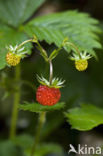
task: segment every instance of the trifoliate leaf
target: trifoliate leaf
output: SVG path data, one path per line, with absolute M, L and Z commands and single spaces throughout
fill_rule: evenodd
M 74 108 L 69 110 L 69 112 L 65 113 L 65 115 L 68 121 L 72 126 L 72 128 L 83 131 L 90 130 L 95 127 L 101 124 L 103 124 L 103 111 L 102 109 L 90 104 L 84 104 L 79 108 Z
M 19 107 L 21 110 L 35 112 L 39 113 L 37 112 L 48 111 L 52 111 L 62 109 L 64 108 L 65 104 L 64 102 L 60 102 L 52 106 L 44 106 L 38 103 L 30 103 L 26 102 L 26 103 L 19 105 Z
M 52 79 L 52 83 L 50 85 L 50 82 L 42 76 L 40 78 L 37 74 L 37 79 L 40 84 L 45 85 L 51 88 L 54 88 L 52 87 L 57 88 L 62 88 L 65 81 L 65 80 L 60 79 L 55 77 Z

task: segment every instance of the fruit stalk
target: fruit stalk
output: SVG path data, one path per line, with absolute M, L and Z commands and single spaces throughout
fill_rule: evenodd
M 14 94 L 14 102 L 13 107 L 11 120 L 10 135 L 10 139 L 13 139 L 15 137 L 16 133 L 16 126 L 18 115 L 18 107 L 20 100 L 20 86 L 17 84 L 15 89 L 16 89 L 15 93 Z M 16 66 L 15 71 L 15 82 L 19 83 L 18 82 L 20 81 L 21 73 L 21 69 L 20 64 Z
M 49 80 L 50 86 L 52 84 L 53 74 L 53 67 L 51 59 L 49 62 L 50 66 L 50 75 Z
M 30 40 L 26 40 L 20 44 L 18 46 L 16 50 L 18 49 L 25 44 L 29 42 L 33 42 L 33 39 L 28 39 Z
M 74 48 L 78 54 L 80 59 L 81 59 L 80 51 L 79 50 L 73 43 L 69 42 L 67 42 L 67 44 Z
M 39 116 L 39 119 L 37 128 L 35 136 L 34 143 L 32 148 L 31 155 L 29 156 L 34 156 L 37 145 L 38 146 L 40 138 L 41 130 L 45 122 L 46 118 L 46 112 L 41 112 Z M 50 68 L 50 72 L 49 83 L 51 84 L 52 83 L 53 73 L 53 67 L 51 59 L 49 62 Z

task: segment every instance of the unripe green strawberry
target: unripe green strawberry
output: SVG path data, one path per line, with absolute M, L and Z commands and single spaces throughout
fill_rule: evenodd
M 84 59 L 79 59 L 81 60 L 76 60 L 75 62 L 75 66 L 78 71 L 83 71 L 87 69 L 88 65 L 88 61 Z
M 6 56 L 6 60 L 7 64 L 11 66 L 15 66 L 19 64 L 21 59 L 21 57 L 19 55 L 15 54 L 11 53 L 13 52 L 8 52 Z
M 36 99 L 40 104 L 44 105 L 51 106 L 55 104 L 60 100 L 61 94 L 60 90 L 57 88 L 51 88 L 47 86 L 41 85 L 40 85 L 37 90 L 36 95 Z

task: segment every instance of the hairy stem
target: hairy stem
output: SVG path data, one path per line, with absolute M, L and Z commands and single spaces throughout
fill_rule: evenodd
M 20 86 L 17 84 L 16 85 L 15 90 L 16 88 L 16 90 L 14 94 L 14 102 L 13 107 L 11 120 L 10 135 L 10 139 L 13 139 L 15 137 L 16 133 L 16 126 L 18 115 L 18 107 L 20 100 Z M 16 65 L 15 74 L 15 84 L 17 82 L 18 84 L 18 81 L 20 81 L 21 72 L 20 63 L 17 67 Z
M 36 148 L 38 145 L 40 138 L 41 130 L 43 126 L 44 122 L 45 124 L 46 112 L 41 112 L 39 118 L 38 124 L 35 136 L 34 144 L 32 148 L 31 155 L 29 156 L 34 156 Z

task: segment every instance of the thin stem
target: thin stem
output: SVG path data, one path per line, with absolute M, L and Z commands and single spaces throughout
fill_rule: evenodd
M 29 42 L 33 42 L 33 39 L 28 39 L 30 40 L 27 40 L 18 45 L 17 49 L 16 50 L 18 49 L 25 44 Z
M 75 49 L 81 59 L 81 57 L 80 52 L 78 48 L 72 43 L 71 42 L 67 42 L 68 45 L 70 45 Z
M 37 39 L 38 38 L 34 39 L 36 38 L 32 39 L 30 39 L 23 42 L 17 46 L 16 51 L 25 44 L 29 42 L 33 42 L 37 44 L 37 49 L 38 49 L 45 60 L 46 61 L 48 61 L 48 57 L 47 53 L 42 47 L 39 43 Z
M 52 84 L 53 74 L 53 67 L 51 59 L 49 62 L 50 66 L 50 75 L 49 80 L 50 86 Z
M 10 139 L 13 139 L 15 137 L 16 133 L 16 126 L 18 115 L 18 107 L 20 100 L 20 87 L 17 83 L 16 85 L 16 89 L 15 87 L 16 91 L 14 94 L 14 101 L 12 113 L 11 123 L 10 132 Z M 17 67 L 16 65 L 15 74 L 15 82 L 21 81 L 20 80 L 21 72 L 20 63 Z
M 37 145 L 38 146 L 40 138 L 41 130 L 45 122 L 46 116 L 46 112 L 41 112 L 43 113 L 40 113 L 38 124 L 37 131 L 36 131 L 34 143 L 32 148 L 31 155 L 29 156 L 34 156 Z M 50 66 L 50 74 L 49 83 L 52 84 L 53 72 L 53 67 L 51 59 L 49 62 Z
M 43 125 L 45 122 L 46 116 L 46 112 L 41 112 L 39 117 L 38 126 L 36 132 L 34 143 L 33 147 L 32 148 L 31 155 L 29 156 L 34 156 L 34 155 L 36 148 L 38 145 L 40 138 L 41 130 L 43 126 Z

